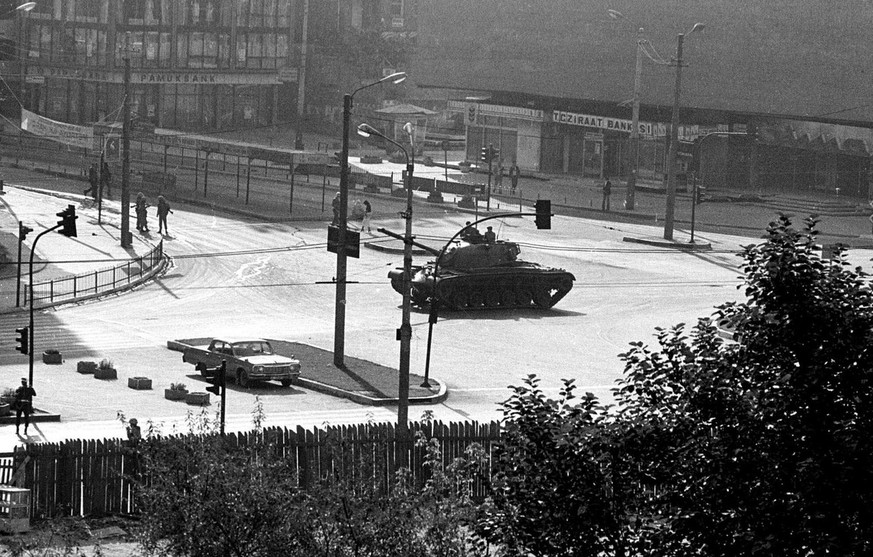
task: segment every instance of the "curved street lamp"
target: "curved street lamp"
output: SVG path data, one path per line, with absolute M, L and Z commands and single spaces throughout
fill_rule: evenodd
M 672 112 L 668 158 L 667 162 L 668 167 L 666 201 L 664 225 L 664 239 L 672 240 L 673 236 L 676 192 L 676 168 L 678 145 L 679 112 L 680 106 L 681 74 L 684 38 L 686 34 L 681 33 L 677 34 L 677 47 L 675 60 L 676 72 L 673 107 Z M 705 28 L 704 24 L 697 22 L 687 34 L 689 35 L 697 31 L 701 31 Z
M 400 349 L 398 409 L 397 428 L 398 437 L 402 442 L 398 456 L 401 466 L 406 466 L 406 456 L 405 443 L 407 439 L 408 422 L 409 388 L 411 342 L 412 333 L 410 320 L 411 306 L 411 277 L 413 236 L 412 235 L 412 219 L 413 209 L 412 178 L 414 170 L 414 130 L 412 124 L 408 122 L 402 127 L 410 138 L 410 146 L 409 150 L 396 141 L 388 137 L 368 124 L 364 123 L 360 124 L 357 129 L 358 134 L 363 137 L 378 136 L 399 148 L 404 153 L 406 160 L 406 178 L 405 182 L 407 197 L 406 212 L 402 214 L 405 220 L 404 252 L 402 310 L 402 320 L 398 335 L 401 345 Z
M 340 159 L 340 200 L 337 242 L 337 259 L 336 282 L 334 357 L 334 365 L 340 369 L 344 369 L 344 342 L 347 268 L 346 241 L 348 201 L 349 147 L 349 131 L 354 95 L 364 89 L 388 82 L 399 84 L 407 78 L 407 74 L 403 72 L 395 72 L 378 80 L 359 87 L 349 94 L 344 94 L 343 114 L 342 149 Z

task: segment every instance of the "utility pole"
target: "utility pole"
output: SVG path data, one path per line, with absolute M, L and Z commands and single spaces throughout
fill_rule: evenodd
M 130 198 L 129 183 L 130 163 L 129 156 L 130 146 L 129 135 L 131 122 L 130 109 L 130 60 L 124 57 L 124 84 L 122 142 L 121 148 L 122 152 L 121 200 L 121 247 L 131 247 L 132 241 L 130 232 L 129 215 Z
M 668 158 L 667 192 L 664 227 L 664 239 L 673 240 L 676 187 L 676 168 L 678 144 L 679 111 L 680 101 L 682 59 L 683 50 L 684 34 L 679 33 L 677 37 L 676 64 L 676 71 L 673 108 L 672 112 Z

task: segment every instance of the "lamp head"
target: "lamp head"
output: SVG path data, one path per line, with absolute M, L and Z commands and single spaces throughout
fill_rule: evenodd
M 357 128 L 357 133 L 361 136 L 366 138 L 372 135 L 380 135 L 378 131 L 368 124 L 366 123 L 361 123 Z
M 608 9 L 607 12 L 610 18 L 615 19 L 620 19 L 624 18 L 624 16 L 620 11 L 612 9 Z
M 687 34 L 688 35 L 698 31 L 702 31 L 705 29 L 705 25 L 701 22 L 697 22 Z
M 15 10 L 18 11 L 28 12 L 32 10 L 36 7 L 37 3 L 35 2 L 26 2 L 16 7 Z
M 392 81 L 393 84 L 398 84 L 406 80 L 407 76 L 406 72 L 396 72 L 384 77 L 379 81 Z
M 410 136 L 412 136 L 414 131 L 413 125 L 409 122 L 408 122 L 404 124 L 402 128 L 404 132 L 408 134 Z

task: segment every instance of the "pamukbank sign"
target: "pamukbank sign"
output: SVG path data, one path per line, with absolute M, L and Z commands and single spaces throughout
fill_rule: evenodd
M 632 129 L 632 121 L 593 115 L 581 114 L 554 110 L 552 115 L 554 122 L 571 125 L 597 128 L 599 129 L 630 133 Z M 638 132 L 640 135 L 655 136 L 655 124 L 644 122 L 638 122 Z

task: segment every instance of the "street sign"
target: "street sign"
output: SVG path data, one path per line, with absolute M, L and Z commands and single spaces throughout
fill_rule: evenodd
M 346 244 L 345 253 L 347 257 L 359 258 L 360 254 L 360 232 L 348 229 L 345 234 L 346 238 Z M 339 227 L 331 225 L 328 228 L 328 235 L 327 250 L 337 254 L 339 242 Z

